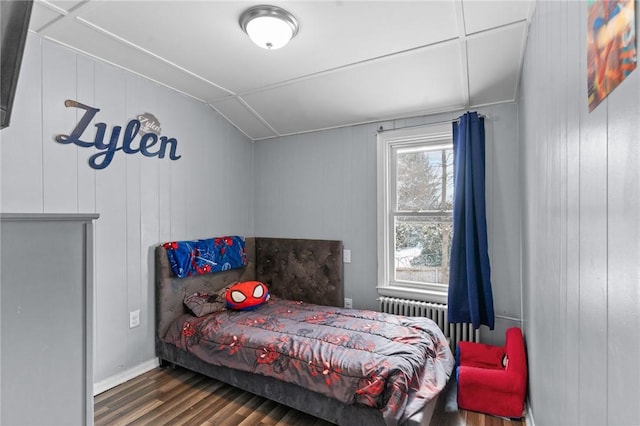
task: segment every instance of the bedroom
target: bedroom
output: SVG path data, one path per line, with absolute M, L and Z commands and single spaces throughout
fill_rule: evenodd
M 2 212 L 99 212 L 95 227 L 96 343 L 94 347 L 94 384 L 100 391 L 154 367 L 152 246 L 174 239 L 230 234 L 341 239 L 352 252 L 352 263 L 345 266 L 346 296 L 354 299 L 354 307 L 376 308 L 375 159 L 375 131 L 384 121 L 253 142 L 205 104 L 32 33 L 24 59 L 11 126 L 2 130 Z M 497 312 L 522 322 L 527 342 L 530 366 L 529 403 L 536 424 L 638 424 L 640 419 L 636 401 L 640 398 L 638 260 L 638 149 L 639 83 L 636 71 L 591 114 L 586 107 L 586 2 L 537 2 L 533 12 L 517 101 L 474 109 L 486 115 L 493 134 L 492 170 L 494 240 L 501 243 L 493 247 L 494 283 Z M 149 112 L 159 119 L 167 135 L 176 138 L 179 161 L 118 154 L 106 169 L 93 171 L 87 164 L 87 149 L 55 144 L 54 135 L 70 132 L 80 119 L 63 107 L 65 99 L 76 99 L 101 109 L 97 121 L 122 126 L 134 115 Z M 466 109 L 393 121 L 396 127 L 454 119 Z M 129 329 L 129 312 L 140 309 L 141 326 Z

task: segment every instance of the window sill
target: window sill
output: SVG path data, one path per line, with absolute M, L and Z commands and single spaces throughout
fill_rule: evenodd
M 440 291 L 421 289 L 411 288 L 396 286 L 389 286 L 379 285 L 377 288 L 379 295 L 384 296 L 402 298 L 442 304 L 447 304 L 448 295 L 446 292 Z

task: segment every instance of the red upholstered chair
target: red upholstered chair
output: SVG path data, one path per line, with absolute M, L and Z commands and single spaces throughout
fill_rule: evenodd
M 527 365 L 524 341 L 520 328 L 514 327 L 507 330 L 504 347 L 494 346 L 479 343 L 463 342 L 458 343 L 456 359 L 457 363 L 457 400 L 459 408 L 509 418 L 520 418 L 523 414 L 527 380 Z

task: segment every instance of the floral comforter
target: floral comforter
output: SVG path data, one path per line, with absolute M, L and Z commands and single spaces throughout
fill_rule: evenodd
M 357 403 L 379 408 L 388 426 L 401 423 L 421 409 L 443 389 L 452 370 L 454 360 L 445 338 L 435 323 L 426 318 L 396 316 L 370 311 L 335 308 L 273 298 L 252 312 L 225 310 L 202 317 L 184 315 L 171 326 L 164 340 L 192 353 L 206 362 L 276 378 L 287 381 L 347 403 Z

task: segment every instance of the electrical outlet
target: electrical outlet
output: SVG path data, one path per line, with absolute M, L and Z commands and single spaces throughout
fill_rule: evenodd
M 133 311 L 130 312 L 129 323 L 129 327 L 132 328 L 138 327 L 140 324 L 140 309 Z
M 352 299 L 350 298 L 345 298 L 344 301 L 344 307 L 350 309 L 352 309 L 353 305 L 352 303 Z
M 351 250 L 345 249 L 343 251 L 343 262 L 346 263 L 351 263 Z

